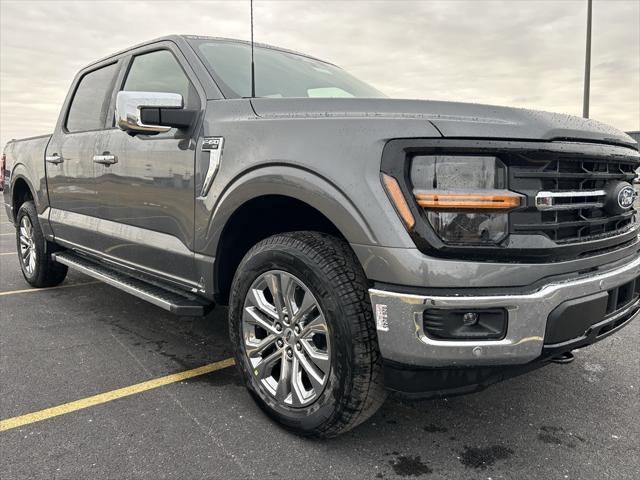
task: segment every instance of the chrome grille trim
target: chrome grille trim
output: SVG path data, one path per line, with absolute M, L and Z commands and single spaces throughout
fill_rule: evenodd
M 540 191 L 535 198 L 535 205 L 538 210 L 543 211 L 574 210 L 585 208 L 602 208 L 604 205 L 604 198 L 606 195 L 606 190 L 594 190 L 590 191 L 559 191 L 555 192 L 549 191 Z M 579 198 L 592 198 L 602 197 L 602 201 L 567 203 L 556 203 L 555 199 L 560 198 L 564 199 Z

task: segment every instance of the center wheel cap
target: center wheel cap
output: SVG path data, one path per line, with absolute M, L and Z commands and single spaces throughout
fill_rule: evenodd
M 284 338 L 285 343 L 289 345 L 293 345 L 295 342 L 295 337 L 294 333 L 292 329 L 289 328 L 284 331 L 283 339 Z

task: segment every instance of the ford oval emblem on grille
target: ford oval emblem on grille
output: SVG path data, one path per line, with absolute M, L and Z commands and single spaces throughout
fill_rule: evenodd
M 608 182 L 610 183 L 606 186 L 605 209 L 610 215 L 622 215 L 633 207 L 636 193 L 633 187 L 630 183 L 621 181 Z
M 635 189 L 631 186 L 626 186 L 618 192 L 618 196 L 617 200 L 619 205 L 621 209 L 626 210 L 632 207 L 634 202 L 635 194 Z

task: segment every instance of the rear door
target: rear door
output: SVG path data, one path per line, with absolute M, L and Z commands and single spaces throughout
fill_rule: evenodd
M 56 238 L 79 246 L 88 247 L 95 245 L 95 236 L 92 226 L 98 213 L 94 176 L 94 166 L 93 157 L 99 135 L 104 129 L 112 93 L 119 68 L 119 62 L 113 61 L 82 73 L 72 87 L 70 94 L 63 108 L 56 130 L 49 143 L 45 154 L 51 225 Z
M 115 127 L 102 133 L 96 147 L 96 153 L 113 159 L 113 163 L 95 165 L 95 186 L 99 207 L 99 216 L 108 222 L 101 238 L 100 250 L 115 260 L 192 286 L 196 283 L 193 254 L 195 188 L 194 183 L 195 157 L 195 126 L 189 131 L 173 129 L 165 133 L 131 135 Z M 195 77 L 177 48 L 170 41 L 134 50 L 118 82 L 119 90 L 174 93 L 182 94 L 185 108 L 196 110 L 204 109 L 204 97 Z

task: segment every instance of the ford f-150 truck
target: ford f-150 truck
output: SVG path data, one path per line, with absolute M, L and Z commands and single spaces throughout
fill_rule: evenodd
M 637 315 L 640 305 L 640 259 L 633 184 L 640 159 L 636 144 L 628 135 L 595 121 L 544 112 L 472 104 L 391 99 L 332 64 L 296 52 L 255 44 L 255 75 L 251 75 L 251 45 L 242 41 L 192 36 L 169 36 L 127 49 L 89 65 L 78 73 L 66 98 L 53 134 L 10 142 L 5 149 L 5 205 L 15 224 L 20 264 L 26 281 L 34 287 L 54 286 L 64 281 L 68 268 L 79 270 L 181 316 L 204 315 L 215 305 L 228 305 L 229 329 L 237 366 L 254 400 L 273 418 L 300 434 L 329 437 L 350 429 L 370 417 L 392 390 L 414 398 L 467 393 L 551 362 L 571 360 L 571 352 L 617 332 Z

